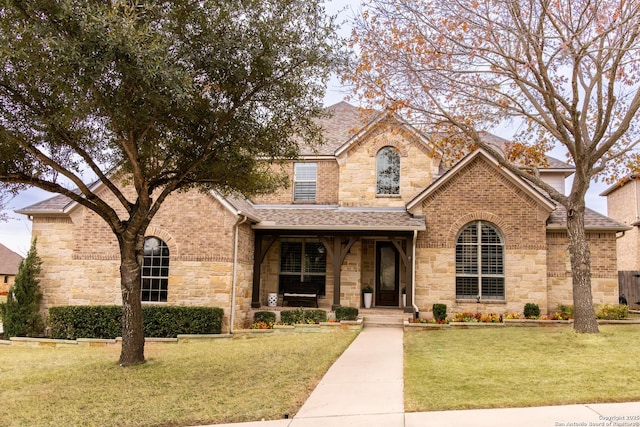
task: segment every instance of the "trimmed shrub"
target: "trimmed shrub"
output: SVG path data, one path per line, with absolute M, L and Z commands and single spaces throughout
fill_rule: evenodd
M 443 321 L 446 319 L 447 313 L 447 308 L 446 304 L 433 304 L 433 311 L 434 319 L 437 321 Z
M 304 319 L 305 323 L 309 323 L 313 324 L 327 321 L 327 313 L 325 310 L 318 309 L 314 310 L 304 310 Z
M 357 320 L 359 312 L 358 308 L 352 307 L 341 307 L 336 307 L 335 313 L 337 321 L 344 320 L 353 321 Z
M 298 309 L 296 310 L 287 310 L 281 312 L 281 322 L 286 325 L 301 324 L 307 323 L 308 324 L 313 324 L 321 322 L 326 322 L 327 318 L 327 314 L 325 310 L 306 310 Z
M 48 321 L 50 328 L 50 337 L 56 339 L 69 339 L 86 338 L 111 339 L 121 336 L 122 331 L 121 318 L 123 309 L 119 306 L 60 306 L 50 308 Z
M 121 319 L 122 315 L 122 306 L 65 306 L 61 307 L 52 307 L 49 312 L 50 338 L 61 339 L 93 338 L 104 339 L 113 339 L 122 335 Z M 223 312 L 221 308 L 203 307 L 159 306 L 143 306 L 144 337 L 167 338 L 174 338 L 181 334 L 221 334 Z
M 300 324 L 303 323 L 304 315 L 303 310 L 298 309 L 296 310 L 287 310 L 281 312 L 281 322 L 286 325 Z
M 524 307 L 524 314 L 525 318 L 536 318 L 540 316 L 540 309 L 538 305 L 538 304 L 531 303 L 527 303 Z
M 602 305 L 596 305 L 596 316 L 598 319 L 611 320 L 622 320 L 628 318 L 629 308 L 627 305 L 621 304 L 606 304 Z
M 172 338 L 182 334 L 221 334 L 223 310 L 219 308 L 210 307 L 162 306 L 143 306 L 144 329 L 145 337 L 168 338 Z
M 272 324 L 276 322 L 276 316 L 275 312 L 269 311 L 259 311 L 254 313 L 254 320 L 253 318 L 254 323 L 264 322 L 264 323 L 268 324 Z

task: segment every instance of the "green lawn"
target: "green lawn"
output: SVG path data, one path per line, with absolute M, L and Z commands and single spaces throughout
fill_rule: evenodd
M 283 418 L 283 414 L 296 412 L 333 362 L 356 336 L 355 332 L 340 331 L 332 333 L 287 335 L 187 344 L 147 344 L 146 349 L 147 364 L 123 369 L 117 365 L 119 348 L 28 348 L 13 346 L 0 346 L 0 426 L 181 426 Z
M 410 332 L 405 334 L 405 407 L 408 412 L 457 409 L 505 407 L 518 407 L 596 402 L 616 402 L 640 400 L 640 325 L 601 326 L 601 333 L 594 335 L 577 335 L 570 327 L 550 328 L 480 328 L 476 329 Z

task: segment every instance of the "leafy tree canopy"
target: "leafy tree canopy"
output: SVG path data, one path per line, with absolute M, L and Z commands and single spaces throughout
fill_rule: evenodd
M 345 80 L 352 82 L 359 96 L 369 103 L 405 113 L 424 126 L 454 158 L 479 146 L 492 153 L 504 168 L 544 189 L 567 213 L 568 247 L 571 259 L 575 313 L 574 328 L 580 332 L 597 332 L 598 328 L 592 304 L 590 254 L 584 227 L 585 195 L 593 178 L 608 174 L 614 179 L 638 167 L 637 145 L 640 141 L 640 129 L 637 118 L 640 105 L 640 1 L 619 0 L 367 0 L 362 14 L 355 19 L 353 44 L 357 53 L 345 75 Z M 540 178 L 539 165 L 545 165 L 545 153 L 558 144 L 565 149 L 576 169 L 570 193 L 565 195 Z M 483 132 L 505 124 L 515 125 L 518 131 L 512 143 L 506 145 L 504 153 L 484 137 Z
M 98 206 L 84 180 L 87 175 L 105 182 L 128 209 L 129 203 L 108 180 L 113 167 L 132 174 L 135 189 L 151 192 L 159 188 L 184 189 L 196 184 L 224 191 L 234 189 L 250 193 L 269 190 L 282 182 L 271 175 L 263 161 L 296 156 L 297 150 L 293 135 L 319 140 L 310 118 L 319 113 L 321 97 L 333 57 L 333 47 L 329 40 L 333 30 L 318 2 L 249 0 L 245 1 L 60 1 L 7 1 L 0 11 L 0 179 L 6 183 L 35 185 L 49 191 L 62 193 L 86 205 Z M 82 197 L 66 187 L 81 189 Z
M 140 290 L 140 263 L 145 230 L 167 196 L 174 191 L 197 188 L 248 194 L 269 191 L 284 183 L 283 175 L 274 172 L 271 163 L 298 155 L 297 139 L 320 142 L 320 131 L 311 119 L 321 114 L 325 83 L 337 58 L 333 18 L 326 16 L 320 0 L 201 0 L 197 1 L 105 0 L 13 1 L 4 1 L 0 7 L 0 182 L 11 190 L 27 184 L 64 195 L 100 215 L 112 229 L 120 244 L 123 305 L 123 346 L 120 360 L 123 365 L 144 362 Z M 124 193 L 122 179 L 136 192 Z M 96 188 L 109 190 L 97 195 Z

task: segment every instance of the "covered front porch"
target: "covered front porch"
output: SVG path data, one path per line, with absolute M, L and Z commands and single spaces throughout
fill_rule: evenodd
M 415 231 L 395 231 L 353 230 L 349 231 L 303 230 L 255 230 L 255 249 L 252 293 L 252 309 L 280 310 L 295 307 L 317 307 L 330 312 L 341 306 L 364 308 L 363 288 L 373 289 L 372 308 L 386 308 L 401 309 L 408 313 L 414 313 L 413 306 Z

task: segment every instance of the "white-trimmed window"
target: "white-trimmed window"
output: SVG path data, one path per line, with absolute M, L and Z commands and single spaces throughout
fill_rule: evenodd
M 301 238 L 283 238 L 280 243 L 281 247 L 280 256 L 280 286 L 292 283 L 308 283 L 319 287 L 321 296 L 325 294 L 326 276 L 326 250 L 323 244 L 317 239 Z
M 316 198 L 317 170 L 317 163 L 294 163 L 294 202 L 315 202 Z
M 481 300 L 505 300 L 504 253 L 504 242 L 498 229 L 492 224 L 482 221 L 475 221 L 462 228 L 457 238 L 456 245 L 456 299 L 477 299 L 479 296 Z
M 400 195 L 400 156 L 397 150 L 393 147 L 388 146 L 381 149 L 376 156 L 377 178 L 377 195 Z
M 169 249 L 164 241 L 156 237 L 146 237 L 144 245 L 144 253 L 142 271 L 142 286 L 141 300 L 144 302 L 167 302 L 168 292 L 169 262 Z

